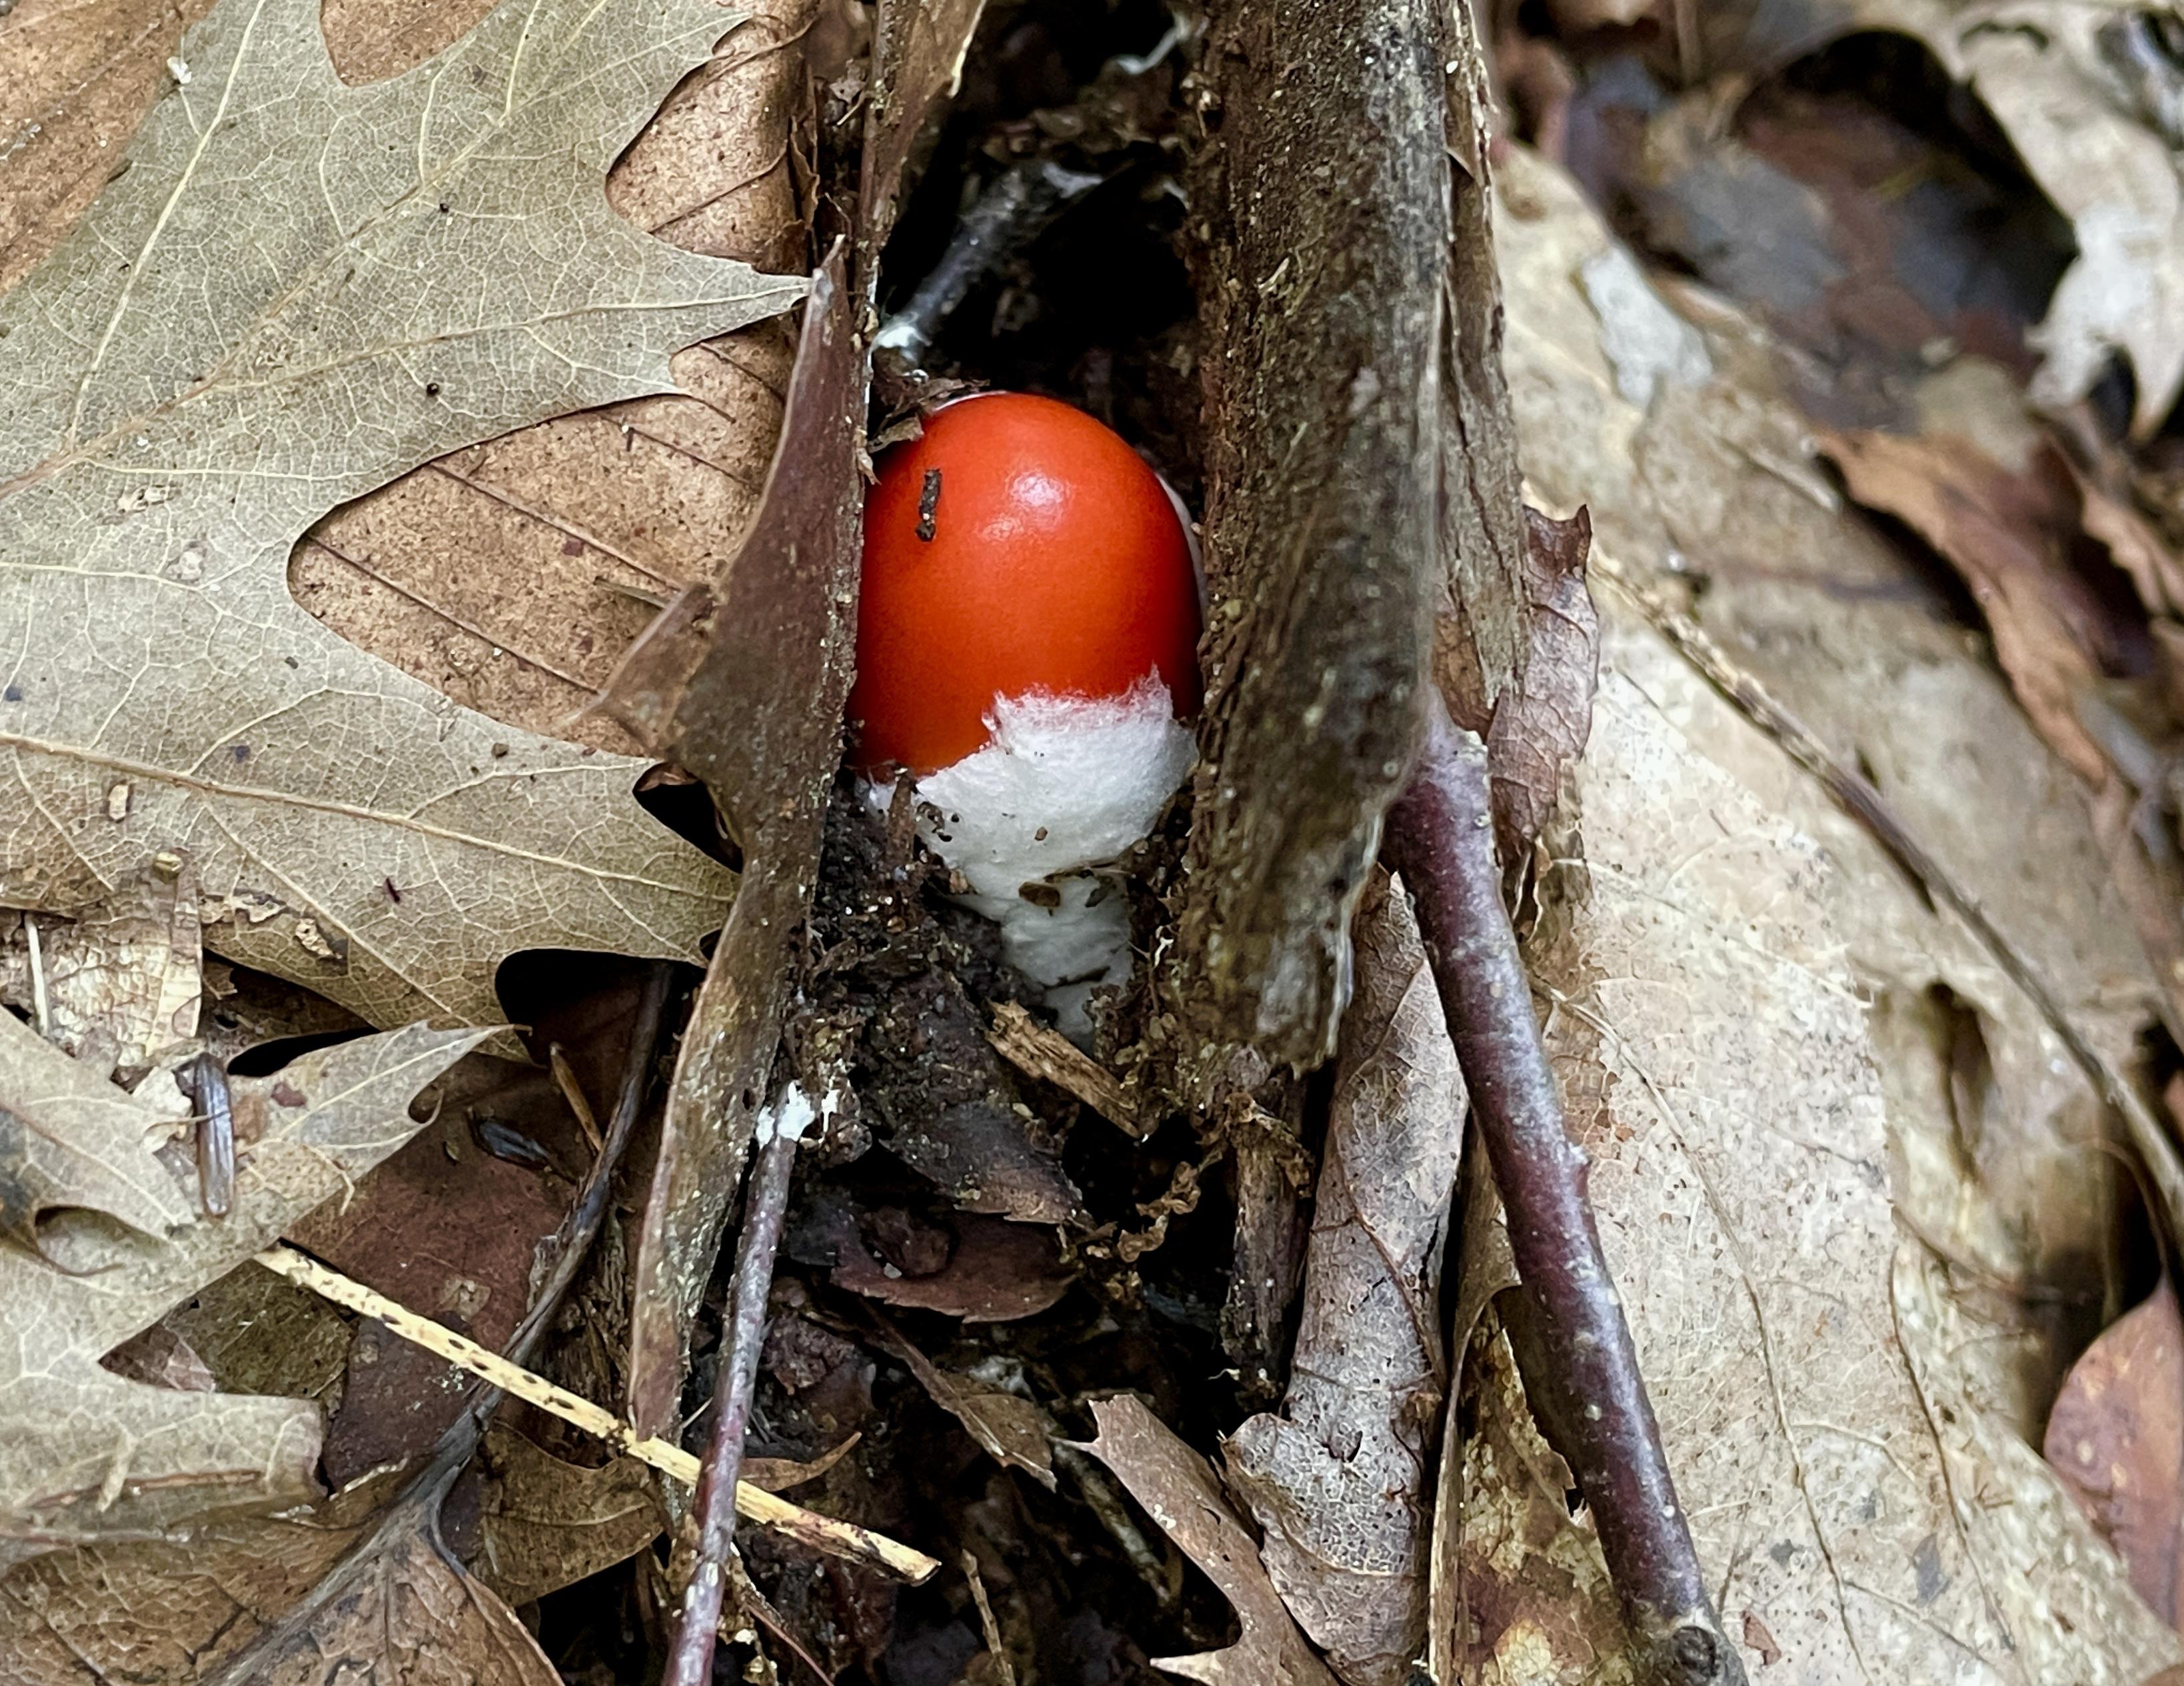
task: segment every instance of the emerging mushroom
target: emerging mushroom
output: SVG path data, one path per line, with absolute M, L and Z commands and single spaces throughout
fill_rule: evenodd
M 1200 589 L 1189 531 L 1173 494 L 1117 435 L 1091 417 L 1054 400 L 1020 394 L 985 394 L 953 403 L 927 419 L 922 437 L 885 453 L 866 505 L 855 683 L 850 700 L 854 765 L 884 786 L 899 767 L 915 776 L 922 837 L 969 884 L 964 901 L 1000 925 L 1011 961 L 1044 991 L 1065 1032 L 1086 1039 L 1091 991 L 1128 975 L 1126 899 L 1099 871 L 1144 836 L 1191 765 L 1195 745 L 1185 724 L 1199 705 Z

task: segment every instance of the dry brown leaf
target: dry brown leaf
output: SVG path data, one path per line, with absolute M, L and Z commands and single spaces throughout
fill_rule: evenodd
M 194 1686 L 309 1591 L 354 1541 L 370 1515 L 390 1497 L 391 1483 L 385 1478 L 360 1484 L 293 1515 L 215 1520 L 192 1530 L 187 1550 L 166 1540 L 125 1541 L 53 1553 L 15 1566 L 0 1578 L 0 1652 L 10 1686 L 56 1686 L 84 1680 L 127 1680 L 134 1686 Z
M 436 1124 L 359 1182 L 354 1196 L 290 1227 L 287 1238 L 337 1271 L 497 1352 L 504 1349 L 528 1305 L 538 1246 L 559 1225 L 570 1186 L 482 1150 L 472 1133 L 473 1096 L 526 1078 L 552 1093 L 543 1074 L 484 1055 L 472 1055 L 436 1084 L 427 1104 L 437 1115 Z M 330 1421 L 321 1461 L 328 1481 L 338 1487 L 376 1467 L 419 1455 L 430 1449 L 465 1405 L 465 1383 L 454 1366 L 368 1321 L 358 1325 L 349 1351 L 341 1405 Z
M 767 1492 L 782 1493 L 822 1476 L 853 1449 L 862 1438 L 861 1433 L 852 1433 L 831 1450 L 810 1461 L 769 1457 L 746 1457 L 741 1479 Z
M 1968 86 L 1992 114 L 2029 174 L 2070 224 L 2078 249 L 2030 339 L 2046 359 L 2033 383 L 2034 398 L 2052 408 L 2083 398 L 2120 352 L 2129 361 L 2137 387 L 2132 431 L 2150 434 L 2172 407 L 2184 379 L 2184 201 L 2174 122 L 2157 84 L 2170 60 L 2159 42 L 2157 14 L 2071 0 L 1855 0 L 1830 12 L 1812 11 L 1788 26 L 1771 14 L 1708 10 L 1708 66 L 1778 69 L 1785 58 L 1851 31 L 1869 29 L 1916 36 L 1952 78 Z
M 1560 522 L 1526 508 L 1525 587 L 1530 616 L 1530 652 L 1520 681 L 1499 698 L 1487 733 L 1497 845 L 1506 870 L 1524 862 L 1558 799 L 1563 769 L 1581 752 L 1591 728 L 1592 698 L 1597 678 L 1599 620 L 1585 579 L 1585 562 L 1591 539 L 1591 521 L 1582 509 L 1568 522 Z
M 2083 776 L 2097 785 L 2107 778 L 2108 759 L 2080 721 L 2080 701 L 2093 686 L 2100 637 L 2089 592 L 2070 568 L 2064 549 L 2075 513 L 2064 507 L 2065 474 L 2051 452 L 2021 475 L 1995 462 L 1969 440 L 1942 434 L 1915 439 L 1875 432 L 1829 436 L 1825 445 L 1858 502 L 1903 519 L 1960 572 L 1992 630 L 1997 658 L 2042 737 Z
M 262 1628 L 209 1679 L 220 1686 L 561 1686 L 561 1678 L 508 1605 L 465 1569 L 441 1537 L 436 1515 L 420 1515 L 415 1503 L 404 1501 L 395 1508 L 298 1603 Z M 437 1488 L 429 1497 L 435 1513 L 442 1494 Z
M 2042 1450 L 2087 1517 L 2123 1558 L 2137 1593 L 2164 1621 L 2176 1626 L 2184 1586 L 2184 1328 L 2174 1294 L 2165 1280 L 2153 1294 L 2105 1331 L 2071 1368 L 2048 1420 Z
M 2003 1678 L 2136 1681 L 2181 1655 L 2027 1443 L 2037 1439 L 2055 1364 L 2114 1247 L 2119 1198 L 2098 1098 L 1987 950 L 1928 906 L 1869 836 L 1648 629 L 1627 596 L 1603 593 L 1602 676 L 1591 740 L 1572 781 L 1578 808 L 1552 849 L 1576 861 L 1545 878 L 1533 957 L 1574 1127 L 1593 1157 L 1592 1196 L 1703 1563 L 1733 1623 L 1748 1612 L 1800 1679 L 1950 1678 L 1974 1659 Z M 1663 387 L 1644 411 L 1623 396 L 1581 274 L 1613 242 L 1568 181 L 1518 153 L 1502 172 L 1510 372 L 1529 476 L 1551 508 L 1590 505 L 1601 551 L 1645 578 L 1702 576 L 1704 625 L 1851 765 L 1866 765 L 1884 798 L 2028 954 L 2074 1022 L 2109 1060 L 2129 1066 L 2152 993 L 2072 773 L 2039 743 L 2011 694 L 1911 569 L 1871 529 L 1833 505 L 1799 446 L 1806 425 L 1770 385 L 1763 342 L 1722 331 L 1711 385 Z M 1554 1554 L 1514 1534 L 1500 1548 L 1498 1585 L 1555 1583 Z M 1524 1678 L 1575 1682 L 1601 1670 L 1555 1657 Z M 1604 1598 L 1601 1582 L 1561 1573 L 1561 1600 Z M 1483 1503 L 1521 1471 L 1471 1468 Z
M 1004 1467 L 1020 1469 L 1051 1490 L 1056 1485 L 1050 1444 L 1056 1427 L 1049 1415 L 1031 1400 L 940 1368 L 898 1332 L 889 1328 L 878 1338 L 883 1349 L 904 1362 L 933 1402 L 955 1416 L 980 1447 Z
M 744 846 L 746 873 L 682 1039 L 634 1262 L 628 1409 L 639 1428 L 656 1433 L 673 1419 L 686 1360 L 689 1322 L 711 1267 L 772 1069 L 792 976 L 791 948 L 810 910 L 826 795 L 839 757 L 842 710 L 850 682 L 861 495 L 857 470 L 869 362 L 856 334 L 840 250 L 821 268 L 806 313 L 778 452 L 746 545 L 712 577 L 683 593 L 629 653 L 604 700 L 643 741 L 701 776 Z
M 1223 1448 L 1226 1483 L 1260 1525 L 1266 1570 L 1287 1606 L 1341 1678 L 1355 1686 L 1399 1686 L 1425 1646 L 1429 1468 L 1446 1384 L 1435 1282 L 1460 1157 L 1468 1097 L 1407 900 L 1381 884 L 1382 900 L 1361 910 L 1355 938 L 1356 995 L 1346 1015 L 1304 1277 L 1303 1310 L 1284 1410 L 1247 1419 Z
M 520 1605 L 610 1567 L 645 1548 L 665 1527 L 667 1516 L 658 1479 L 646 1466 L 624 1455 L 598 1468 L 576 1465 L 554 1456 L 513 1429 L 497 1422 L 487 1430 L 481 1454 L 495 1485 L 481 1520 L 482 1541 L 473 1568 L 479 1577 L 510 1605 Z
M 320 1424 L 315 1405 L 291 1399 L 175 1393 L 125 1382 L 100 1367 L 100 1356 L 160 1318 L 175 1304 L 242 1262 L 304 1213 L 338 1194 L 417 1130 L 407 1105 L 420 1088 L 482 1039 L 482 1033 L 408 1029 L 306 1055 L 270 1078 L 235 1080 L 232 1101 L 241 1142 L 234 1211 L 217 1221 L 198 1213 L 191 1157 L 171 1147 L 154 1162 L 149 1145 L 167 1134 L 167 1120 L 109 1086 L 0 1013 L 0 1101 L 54 1118 L 61 1134 L 91 1129 L 94 1152 L 134 1149 L 148 1233 L 125 1232 L 75 1212 L 49 1219 L 40 1238 L 54 1264 L 13 1244 L 0 1248 L 0 1564 L 68 1545 L 147 1536 L 211 1513 L 276 1508 L 315 1499 Z M 148 1178 L 167 1178 L 156 1197 Z
M 1249 1533 L 1230 1511 L 1211 1466 L 1134 1398 L 1123 1396 L 1093 1403 L 1098 1438 L 1084 1450 L 1104 1463 L 1171 1540 L 1202 1571 L 1234 1609 L 1240 1628 L 1238 1644 L 1222 1651 L 1152 1660 L 1156 1667 L 1213 1686 L 1332 1686 L 1333 1678 L 1304 1639 L 1270 1581 Z
M 838 1260 L 831 1275 L 834 1285 L 899 1307 L 933 1311 L 971 1322 L 1009 1322 L 1034 1316 L 1056 1304 L 1075 1279 L 1076 1271 L 1065 1264 L 1052 1233 L 976 1214 L 959 1214 L 950 1221 L 955 1243 L 941 1268 L 922 1276 L 908 1275 L 872 1254 L 852 1224 L 838 1239 Z
M 195 1039 L 203 988 L 198 904 L 193 873 L 180 861 L 148 866 L 124 876 L 99 905 L 76 921 L 44 920 L 31 932 L 36 915 L 0 912 L 0 999 L 25 1013 L 46 1038 L 103 1076 L 117 1073 L 131 1084 L 164 1055 L 187 1051 Z
M 77 911 L 163 849 L 191 854 L 209 902 L 270 910 L 208 923 L 212 947 L 310 986 L 382 1022 L 428 1014 L 473 1023 L 493 1018 L 493 971 L 512 949 L 547 944 L 688 956 L 721 912 L 726 878 L 633 804 L 636 764 L 496 726 L 328 633 L 288 596 L 284 563 L 297 537 L 327 509 L 431 456 L 559 411 L 663 389 L 671 347 L 780 311 L 804 283 L 677 252 L 615 217 L 599 186 L 614 155 L 721 25 L 710 3 L 494 15 L 437 58 L 391 82 L 346 89 L 328 63 L 310 0 L 231 1 L 184 42 L 192 78 L 145 121 L 123 175 L 45 265 L 0 302 L 9 348 L 0 386 L 12 422 L 0 450 L 0 626 L 17 649 L 0 731 L 25 793 L 0 849 L 11 898 L 45 911 Z M 259 214 L 239 218 L 216 184 L 248 177 Z

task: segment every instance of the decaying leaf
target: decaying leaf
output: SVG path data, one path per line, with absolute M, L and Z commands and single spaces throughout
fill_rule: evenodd
M 1594 1160 L 1591 1192 L 1696 1539 L 1725 1612 L 1812 1681 L 1948 1678 L 1974 1657 L 2004 1677 L 2139 1680 L 2180 1655 L 2029 1446 L 2042 1426 L 2042 1360 L 2072 1338 L 2049 1302 L 1993 1292 L 1993 1283 L 2051 1284 L 2081 1306 L 2114 1244 L 2117 1194 L 2098 1142 L 2105 1114 L 2077 1068 L 2056 1058 L 2053 1029 L 1978 942 L 1925 904 L 1880 846 L 1669 648 L 1620 591 L 1603 594 L 1602 680 L 1566 843 L 1583 857 L 1543 879 L 1533 960 L 1573 1126 Z M 1518 153 L 1502 171 L 1511 380 L 1532 480 L 1553 508 L 1591 507 L 1600 551 L 1672 589 L 1677 570 L 1704 576 L 1703 626 L 1849 765 L 1867 766 L 1883 798 L 2027 953 L 2073 1024 L 2109 1060 L 2127 1064 L 2151 996 L 2072 773 L 2040 744 L 2012 696 L 1884 541 L 1816 493 L 1798 443 L 1806 425 L 1748 359 L 1704 388 L 1663 387 L 1645 413 L 1622 397 L 1579 275 L 1611 239 L 1563 179 Z M 1496 1564 L 1500 1584 L 1596 1597 L 1597 1582 L 1568 1577 L 1513 1537 Z M 1533 1678 L 1595 1678 L 1561 1657 Z M 1488 1467 L 1468 1472 L 1474 1485 L 1526 1477 Z M 1816 575 L 1785 570 L 1784 557 L 1825 559 Z
M 2174 1294 L 2165 1280 L 2154 1294 L 2105 1331 L 2072 1367 L 2049 1417 L 2042 1449 L 2086 1516 L 2124 1559 L 2136 1591 L 2163 1621 L 2176 1625 L 2184 1584 L 2184 1330 Z
M 666 388 L 671 348 L 785 309 L 804 284 L 678 252 L 616 218 L 599 186 L 614 154 L 722 25 L 710 3 L 498 12 L 436 58 L 391 82 L 348 89 L 333 74 L 310 0 L 230 1 L 185 40 L 192 77 L 146 120 L 123 174 L 45 264 L 0 302 L 0 395 L 12 421 L 0 448 L 0 628 L 18 651 L 0 721 L 16 779 L 31 797 L 0 847 L 10 899 L 47 911 L 75 911 L 162 850 L 190 854 L 208 899 L 263 898 L 271 914 L 213 923 L 211 946 L 322 992 L 376 1020 L 493 1018 L 493 970 L 512 949 L 545 944 L 686 956 L 720 915 L 725 877 L 632 804 L 636 765 L 493 725 L 366 656 L 319 625 L 288 597 L 284 565 L 293 542 L 325 511 L 433 455 L 559 411 Z M 237 216 L 228 184 L 248 180 L 254 212 Z
M 1506 871 L 1521 864 L 1555 807 L 1563 770 L 1582 750 L 1591 729 L 1592 698 L 1597 676 L 1599 622 L 1585 577 L 1585 560 L 1591 537 L 1591 522 L 1581 509 L 1568 522 L 1558 522 L 1526 508 L 1524 562 L 1530 650 L 1521 679 L 1498 698 L 1487 733 L 1497 847 Z
M 956 1418 L 978 1444 L 1001 1466 L 1022 1470 L 1050 1489 L 1056 1486 L 1050 1443 L 1056 1426 L 1047 1413 L 1030 1400 L 959 1374 L 942 1370 L 898 1332 L 889 1329 L 880 1337 L 883 1348 L 905 1363 L 931 1399 Z
M 561 1686 L 561 1678 L 509 1605 L 464 1568 L 441 1536 L 436 1515 L 445 1488 L 435 1484 L 421 1506 L 415 1494 L 393 1506 L 301 1601 L 259 1631 L 209 1679 L 220 1686 L 347 1686 L 353 1682 L 461 1681 L 467 1686 Z
M 2097 785 L 2107 777 L 2108 759 L 2081 721 L 2081 701 L 2093 687 L 2101 636 L 2091 591 L 2070 568 L 2064 551 L 2075 512 L 2061 505 L 2072 489 L 2068 473 L 2052 447 L 2020 474 L 1996 463 L 1969 440 L 1946 436 L 1914 439 L 1869 432 L 1829 438 L 1826 447 L 1858 501 L 1903 519 L 1961 572 L 1993 632 L 1997 658 L 2041 733 L 2078 771 Z
M 604 1570 L 644 1549 L 667 1524 L 657 1477 L 644 1465 L 624 1455 L 598 1468 L 571 1464 L 547 1452 L 513 1429 L 497 1423 L 488 1429 L 481 1450 L 495 1485 L 480 1523 L 482 1539 L 474 1571 L 507 1605 L 519 1605 Z
M 1430 1482 L 1446 1375 L 1434 1283 L 1461 1151 L 1468 1097 L 1406 895 L 1385 893 L 1381 899 L 1361 910 L 1356 937 L 1357 995 L 1346 1017 L 1304 1277 L 1303 1310 L 1283 1411 L 1248 1418 L 1227 1444 L 1223 1461 L 1228 1485 L 1261 1526 L 1265 1569 L 1290 1610 L 1341 1678 L 1355 1686 L 1398 1686 L 1424 1649 Z
M 219 1511 L 266 1511 L 315 1498 L 320 1422 L 316 1405 L 295 1400 L 167 1391 L 125 1381 L 99 1366 L 101 1355 L 158 1319 L 174 1304 L 248 1259 L 302 1215 L 342 1192 L 416 1131 L 407 1105 L 420 1088 L 482 1039 L 482 1033 L 407 1029 L 304 1056 L 272 1078 L 235 1079 L 232 1093 L 241 1154 L 233 1211 L 220 1221 L 198 1212 L 192 1160 L 170 1150 L 154 1162 L 144 1144 L 165 1135 L 167 1121 L 117 1090 L 95 1091 L 96 1077 L 0 1014 L 0 1096 L 9 1107 L 70 1099 L 58 1133 L 92 1119 L 97 1150 L 115 1149 L 132 1134 L 143 1177 L 166 1176 L 164 1194 L 142 1184 L 145 1230 L 125 1232 L 75 1214 L 50 1218 L 41 1235 L 45 1258 L 12 1244 L 0 1249 L 0 1563 L 74 1544 L 147 1536 Z
M 40 1686 L 85 1678 L 128 1679 L 136 1686 L 194 1686 L 309 1591 L 353 1542 L 369 1516 L 389 1499 L 391 1483 L 384 1477 L 344 1490 L 306 1510 L 277 1516 L 216 1519 L 192 1528 L 187 1550 L 164 1539 L 115 1542 L 50 1553 L 16 1565 L 0 1578 L 0 1650 L 12 1685 Z
M 131 1083 L 164 1055 L 187 1050 L 196 1033 L 202 991 L 199 911 L 193 873 L 179 859 L 127 874 L 100 904 L 76 921 L 45 920 L 32 933 L 34 915 L 0 912 L 0 999 L 25 1013 L 47 1038 L 103 1075 L 119 1073 Z
M 1240 1628 L 1239 1642 L 1223 1651 L 1153 1660 L 1155 1667 L 1213 1686 L 1332 1686 L 1332 1678 L 1300 1633 L 1269 1579 L 1250 1535 L 1230 1511 L 1211 1466 L 1134 1398 L 1122 1396 L 1093 1404 L 1098 1436 L 1085 1450 L 1107 1466 L 1169 1539 L 1204 1572 L 1234 1609 Z
M 791 976 L 791 946 L 811 907 L 826 793 L 837 763 L 853 644 L 863 393 L 869 365 L 854 329 L 850 293 L 838 250 L 818 275 L 806 313 L 777 455 L 745 546 L 714 577 L 684 592 L 632 648 L 609 687 L 605 703 L 644 742 L 699 774 L 744 843 L 746 874 L 685 1032 L 639 1238 L 632 1318 L 630 1410 L 639 1427 L 655 1431 L 672 1419 L 685 1363 L 688 1323 L 710 1271 L 771 1075 Z
M 912 1276 L 873 1255 L 852 1224 L 838 1237 L 838 1258 L 832 1277 L 834 1285 L 899 1307 L 939 1312 L 970 1322 L 1009 1322 L 1034 1316 L 1056 1304 L 1075 1279 L 1075 1270 L 1064 1263 L 1052 1233 L 976 1214 L 960 1214 L 951 1221 L 945 1261 L 929 1273 Z

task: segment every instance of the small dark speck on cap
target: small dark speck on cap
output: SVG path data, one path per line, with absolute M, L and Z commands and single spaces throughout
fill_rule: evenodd
M 252 752 L 249 745 L 242 743 L 237 743 L 231 746 L 231 753 L 234 760 L 238 763 L 248 761 Z

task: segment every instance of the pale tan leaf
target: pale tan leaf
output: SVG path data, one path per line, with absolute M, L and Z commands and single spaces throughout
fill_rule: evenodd
M 173 1123 L 108 1082 L 98 1073 L 49 1046 L 14 1015 L 0 1010 L 0 1231 L 21 1248 L 36 1249 L 36 1227 L 42 1215 L 56 1208 L 91 1207 L 154 1238 L 192 1216 L 190 1203 L 156 1153 Z
M 50 251 L 104 185 L 119 162 L 120 148 L 149 105 L 172 81 L 166 61 L 176 53 L 184 25 L 208 10 L 211 0 L 21 0 L 0 19 L 0 132 L 8 160 L 0 176 L 0 292 L 14 283 Z
M 1086 1450 L 1106 1466 L 1168 1538 L 1204 1572 L 1234 1609 L 1241 1630 L 1238 1643 L 1224 1650 L 1153 1660 L 1155 1667 L 1213 1686 L 1333 1686 L 1333 1678 L 1305 1640 L 1270 1581 L 1250 1534 L 1231 1512 L 1211 1466 L 1133 1396 L 1120 1396 L 1092 1405 L 1099 1435 Z
M 2181 1655 L 2029 1444 L 2039 1436 L 2046 1369 L 2067 1338 L 2050 1301 L 1995 1289 L 2054 1284 L 2097 1299 L 2120 1208 L 2097 1093 L 1988 949 L 1929 904 L 1870 835 L 1652 630 L 1630 595 L 1602 592 L 1602 676 L 1591 743 L 1573 777 L 1576 822 L 1557 838 L 1532 958 L 1574 1130 L 1592 1157 L 1591 1195 L 1702 1562 L 1752 1672 L 1766 1651 L 1811 1683 L 1952 1678 L 1973 1667 L 2006 1678 L 2137 1681 Z M 1811 476 L 1803 420 L 1748 356 L 1703 388 L 1663 387 L 1643 412 L 1622 396 L 1579 276 L 1612 240 L 1568 181 L 1518 153 L 1500 178 L 1511 212 L 1497 226 L 1509 310 L 1511 380 L 1529 474 L 1551 508 L 1591 507 L 1601 552 L 1673 593 L 1678 572 L 1704 576 L 1703 627 L 1785 701 L 1841 762 L 1869 768 L 1882 797 L 2026 953 L 2081 1033 L 2109 1060 L 2128 1064 L 2152 992 L 2071 771 L 2038 741 L 2007 686 L 1885 541 Z M 1582 1524 L 1545 1539 L 1518 1530 L 1466 1545 L 1466 1605 L 1482 1649 L 1510 1636 L 1506 1680 L 1596 1680 L 1608 1663 L 1574 1643 L 1614 1629 Z M 1521 1637 L 1551 1585 L 1591 1603 L 1568 1649 L 1528 1653 Z M 1524 1467 L 1468 1466 L 1477 1504 L 1521 1519 Z
M 0 999 L 26 1014 L 47 1038 L 104 1075 L 120 1072 L 131 1083 L 163 1055 L 187 1051 L 195 1035 L 203 991 L 199 910 L 193 871 L 178 858 L 125 875 L 100 904 L 74 921 L 47 919 L 31 929 L 36 915 L 0 912 Z
M 493 725 L 355 649 L 296 605 L 283 578 L 289 548 L 324 512 L 431 457 L 560 411 L 666 389 L 673 347 L 778 312 L 802 295 L 803 282 L 676 251 L 615 216 L 600 186 L 610 163 L 676 79 L 733 20 L 708 3 L 504 8 L 438 57 L 390 82 L 348 89 L 333 75 L 310 0 L 230 0 L 184 42 L 192 77 L 145 121 L 123 174 L 44 267 L 0 302 L 8 356 L 0 365 L 0 635 L 17 651 L 0 725 L 16 789 L 0 852 L 11 899 L 55 912 L 81 908 L 161 849 L 188 852 L 209 899 L 254 898 L 269 911 L 209 926 L 213 948 L 323 992 L 376 1020 L 492 1018 L 492 973 L 510 949 L 545 944 L 688 956 L 722 915 L 726 876 L 645 817 L 629 798 L 637 764 Z M 109 794 L 125 782 L 131 798 L 118 820 Z M 247 181 L 253 214 L 237 215 L 234 194 Z
M 100 1366 L 100 1356 L 254 1254 L 306 1211 L 341 1194 L 419 1128 L 407 1105 L 417 1091 L 483 1038 L 483 1033 L 410 1028 L 305 1055 L 271 1078 L 235 1080 L 232 1096 L 240 1154 L 233 1211 L 221 1221 L 200 1215 L 190 1156 L 170 1147 L 159 1164 L 143 1144 L 164 1132 L 165 1121 L 0 1013 L 0 1103 L 37 1102 L 42 1115 L 86 1121 L 100 1147 L 131 1141 L 142 1166 L 151 1233 L 124 1232 L 80 1212 L 50 1217 L 40 1238 L 55 1263 L 15 1245 L 0 1246 L 0 1564 L 71 1544 L 146 1536 L 210 1512 L 273 1509 L 315 1498 L 320 1422 L 316 1405 L 298 1400 L 168 1391 L 125 1381 Z M 150 1191 L 153 1175 L 169 1178 L 155 1204 Z

